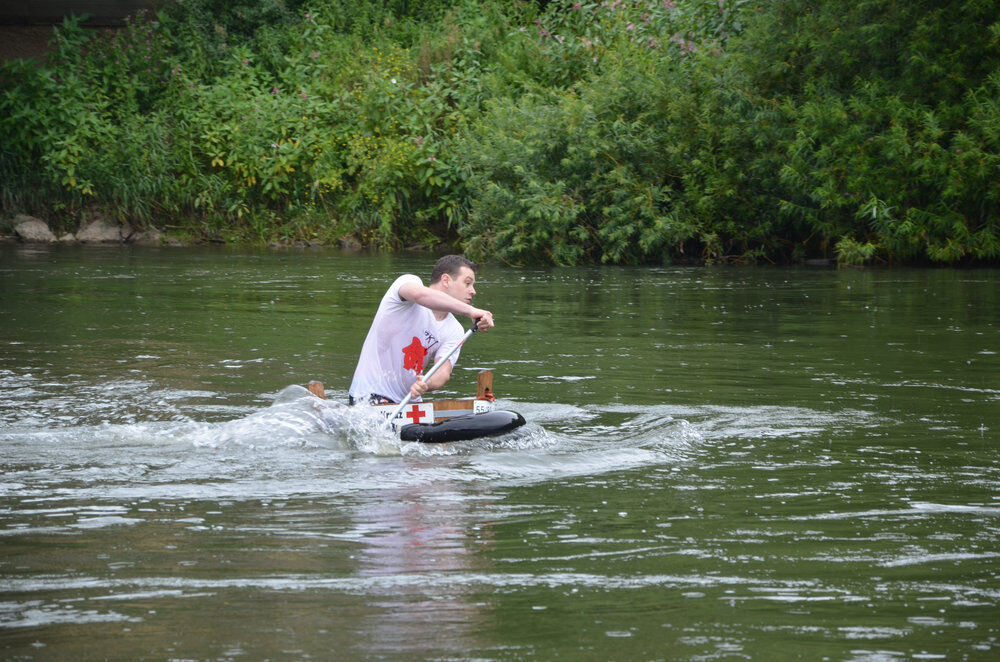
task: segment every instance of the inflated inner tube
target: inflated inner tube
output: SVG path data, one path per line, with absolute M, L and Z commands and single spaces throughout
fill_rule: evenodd
M 459 416 L 428 424 L 410 424 L 400 427 L 400 440 L 428 443 L 434 443 L 458 441 L 502 435 L 525 424 L 525 419 L 518 413 L 506 411 L 494 411 L 485 413 Z

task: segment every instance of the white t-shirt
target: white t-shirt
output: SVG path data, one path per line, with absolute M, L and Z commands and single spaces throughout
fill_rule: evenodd
M 464 329 L 450 312 L 441 322 L 435 319 L 433 311 L 414 302 L 401 299 L 399 293 L 401 286 L 410 282 L 422 285 L 420 278 L 411 274 L 405 274 L 394 281 L 383 297 L 363 345 L 349 393 L 356 402 L 364 402 L 373 394 L 384 396 L 396 402 L 405 398 L 417 376 L 427 371 L 438 357 L 443 357 L 462 341 Z M 457 363 L 460 349 L 450 359 L 452 366 Z

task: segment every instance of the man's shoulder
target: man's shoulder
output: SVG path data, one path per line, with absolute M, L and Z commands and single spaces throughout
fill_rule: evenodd
M 414 274 L 410 273 L 404 273 L 399 276 L 395 279 L 394 284 L 396 283 L 408 281 L 415 282 L 422 284 L 422 281 L 420 277 Z
M 418 276 L 411 274 L 402 274 L 392 283 L 386 292 L 386 296 L 394 299 L 398 301 L 404 301 L 399 293 L 400 289 L 404 286 L 411 283 L 420 286 L 424 285 Z
M 423 285 L 423 283 L 419 276 L 409 273 L 404 273 L 395 279 L 389 289 L 397 289 L 404 284 L 409 283 L 414 283 L 419 285 Z

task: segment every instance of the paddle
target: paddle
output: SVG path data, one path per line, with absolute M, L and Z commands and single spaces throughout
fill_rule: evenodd
M 426 382 L 434 374 L 442 364 L 450 358 L 478 328 L 478 320 L 475 320 L 471 328 L 465 334 L 462 339 L 446 356 L 435 363 L 434 365 L 422 379 Z M 392 414 L 387 420 L 384 427 L 387 429 L 392 426 L 392 421 L 400 414 L 403 409 L 411 400 L 411 395 L 408 393 L 404 399 L 399 404 Z

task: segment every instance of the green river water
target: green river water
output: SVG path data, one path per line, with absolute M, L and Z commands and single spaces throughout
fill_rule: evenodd
M 11 660 L 996 660 L 1000 645 L 1000 270 L 845 270 L 774 268 L 605 268 L 517 269 L 488 265 L 480 271 L 477 304 L 494 312 L 498 327 L 467 342 L 446 395 L 472 395 L 478 370 L 492 368 L 500 407 L 522 413 L 529 424 L 508 437 L 443 445 L 403 444 L 343 405 L 358 351 L 382 292 L 400 272 L 427 273 L 434 258 L 313 252 L 1 246 L 0 255 L 0 658 Z M 310 378 L 325 382 L 329 403 L 302 394 Z

